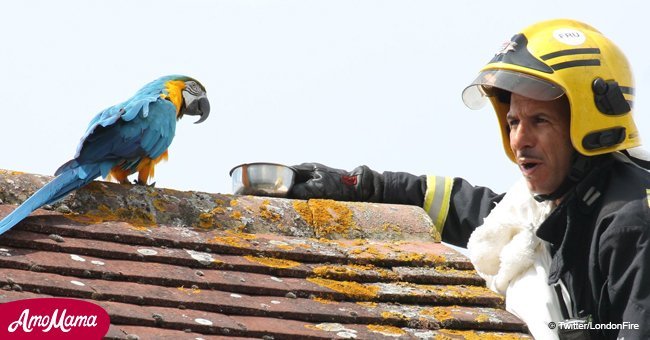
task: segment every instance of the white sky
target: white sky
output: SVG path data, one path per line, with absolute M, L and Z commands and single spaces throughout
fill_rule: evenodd
M 642 137 L 650 141 L 650 57 L 648 41 L 650 30 L 647 1 L 464 1 L 355 1 L 349 0 L 305 1 L 123 1 L 3 1 L 0 11 L 0 96 L 3 105 L 0 115 L 0 168 L 50 175 L 74 154 L 76 146 L 90 119 L 104 108 L 128 99 L 143 85 L 160 76 L 179 73 L 194 77 L 206 85 L 212 108 L 211 117 L 203 124 L 193 126 L 194 116 L 179 122 L 169 161 L 156 167 L 157 186 L 185 190 L 231 193 L 229 170 L 240 162 L 269 161 L 292 165 L 310 160 L 349 170 L 364 163 L 374 169 L 457 176 L 504 192 L 520 174 L 502 151 L 495 117 L 489 107 L 477 112 L 466 108 L 459 97 L 462 90 L 507 39 L 526 26 L 541 20 L 563 17 L 578 19 L 593 25 L 617 43 L 628 56 L 636 76 L 636 120 Z

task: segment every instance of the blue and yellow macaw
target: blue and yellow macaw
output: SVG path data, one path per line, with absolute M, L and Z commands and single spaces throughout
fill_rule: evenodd
M 44 205 L 53 203 L 73 191 L 87 184 L 98 177 L 113 178 L 123 184 L 128 183 L 128 176 L 138 171 L 137 184 L 146 184 L 154 174 L 154 168 L 157 163 L 167 158 L 167 150 L 175 135 L 176 121 L 185 115 L 201 116 L 197 123 L 205 121 L 209 114 L 210 108 L 205 89 L 201 83 L 187 76 L 174 75 L 162 77 L 146 85 L 127 101 L 104 110 L 92 119 L 77 148 L 75 157 L 61 166 L 55 173 L 55 178 L 40 189 L 0 222 L 0 234 L 4 233 L 25 218 L 34 210 Z

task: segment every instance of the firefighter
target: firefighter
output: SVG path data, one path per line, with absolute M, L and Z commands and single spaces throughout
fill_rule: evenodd
M 617 46 L 593 27 L 574 20 L 559 19 L 537 23 L 514 35 L 479 73 L 478 77 L 461 94 L 468 108 L 476 109 L 489 100 L 496 113 L 505 152 L 522 173 L 524 180 L 506 193 L 498 194 L 487 188 L 473 186 L 461 178 L 433 176 L 417 176 L 402 172 L 376 172 L 363 165 L 349 172 L 314 163 L 297 165 L 298 176 L 289 196 L 297 199 L 326 198 L 338 200 L 420 205 L 430 216 L 445 242 L 466 248 L 471 235 L 470 257 L 490 288 L 505 294 L 507 303 L 528 325 L 533 335 L 539 338 L 570 336 L 560 329 L 549 332 L 548 321 L 561 322 L 569 320 L 592 324 L 591 328 L 577 335 L 586 338 L 650 339 L 650 176 L 648 162 L 637 154 L 640 138 L 632 116 L 634 89 L 632 74 L 627 59 Z M 543 298 L 531 313 L 512 297 L 534 296 L 538 290 Z M 485 244 L 502 244 L 487 252 L 480 248 Z M 524 236 L 507 238 L 506 229 Z M 490 252 L 496 254 L 496 260 L 489 256 Z

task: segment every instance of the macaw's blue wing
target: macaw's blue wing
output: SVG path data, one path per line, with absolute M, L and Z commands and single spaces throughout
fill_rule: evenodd
M 86 138 L 93 133 L 96 128 L 100 126 L 105 127 L 115 124 L 119 120 L 130 121 L 139 116 L 146 118 L 149 114 L 149 105 L 161 99 L 161 94 L 166 80 L 175 77 L 182 77 L 180 76 L 168 76 L 156 80 L 148 84 L 138 91 L 133 97 L 126 101 L 117 105 L 112 106 L 104 110 L 95 116 L 90 122 L 77 148 L 75 158 L 78 156 Z
M 160 79 L 149 84 L 135 94 L 132 98 L 125 102 L 108 108 L 98 114 L 91 120 L 85 133 L 82 137 L 76 153 L 75 158 L 78 156 L 84 141 L 98 126 L 106 127 L 114 124 L 119 120 L 126 121 L 130 121 L 139 116 L 146 118 L 149 114 L 149 105 L 161 99 L 161 88 Z
M 163 99 L 158 95 L 151 95 L 143 98 L 134 97 L 133 100 L 108 108 L 93 118 L 79 144 L 75 158 L 58 169 L 56 175 L 82 164 L 98 163 L 103 177 L 107 176 L 113 167 L 122 164 L 125 170 L 132 170 L 145 158 L 157 158 L 165 152 L 171 143 L 175 134 L 176 108 L 171 102 Z

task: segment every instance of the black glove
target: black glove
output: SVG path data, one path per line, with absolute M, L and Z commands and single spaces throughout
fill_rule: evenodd
M 297 172 L 296 180 L 289 194 L 289 198 L 301 199 L 320 198 L 344 201 L 379 202 L 382 200 L 383 183 L 383 176 L 377 172 L 372 170 L 366 166 L 360 166 L 349 172 L 338 169 L 334 169 L 318 163 L 304 163 L 293 167 Z

